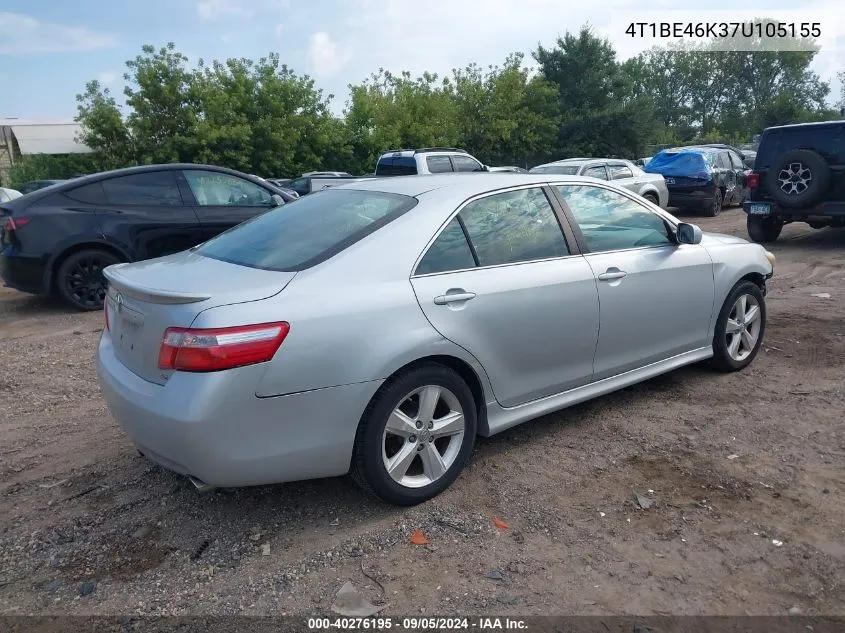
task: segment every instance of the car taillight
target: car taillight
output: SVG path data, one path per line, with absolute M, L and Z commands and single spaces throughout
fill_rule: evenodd
M 10 216 L 6 219 L 5 228 L 4 226 L 6 232 L 11 232 L 15 231 L 29 223 L 29 218 L 18 218 L 16 219 Z
M 750 173 L 747 178 L 747 184 L 748 188 L 753 189 L 759 188 L 760 184 L 760 175 L 756 173 Z
M 110 331 L 109 320 L 108 304 L 108 300 L 107 297 L 104 303 L 104 318 L 105 324 L 104 322 L 105 331 Z
M 290 330 L 288 322 L 277 322 L 255 325 L 212 329 L 168 328 L 163 336 L 159 354 L 158 365 L 160 369 L 194 372 L 207 372 L 229 369 L 271 360 Z

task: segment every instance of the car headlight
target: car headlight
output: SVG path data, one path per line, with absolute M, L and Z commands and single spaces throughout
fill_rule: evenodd
M 770 263 L 772 267 L 773 268 L 774 268 L 776 260 L 776 258 L 774 254 L 769 251 L 766 250 L 765 253 L 766 257 Z

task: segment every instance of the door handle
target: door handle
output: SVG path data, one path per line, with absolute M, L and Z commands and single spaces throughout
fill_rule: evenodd
M 604 273 L 598 275 L 598 279 L 602 281 L 610 281 L 626 277 L 628 273 L 615 268 L 611 268 Z
M 436 296 L 433 302 L 437 305 L 445 305 L 452 303 L 471 300 L 476 297 L 476 293 L 460 291 L 462 292 L 449 292 L 444 295 Z

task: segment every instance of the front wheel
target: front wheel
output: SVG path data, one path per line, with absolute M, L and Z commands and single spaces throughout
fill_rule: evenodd
M 713 344 L 714 355 L 711 363 L 716 369 L 727 372 L 739 371 L 749 365 L 757 354 L 762 343 L 766 322 L 766 306 L 761 288 L 751 281 L 741 281 L 733 289 L 724 302 L 716 323 Z
M 654 205 L 659 206 L 659 200 L 657 195 L 653 193 L 649 192 L 644 194 L 643 197 L 644 198 Z
M 107 282 L 102 272 L 106 267 L 120 262 L 119 258 L 107 251 L 95 249 L 78 251 L 72 254 L 59 266 L 56 277 L 56 287 L 61 298 L 77 310 L 94 311 L 102 309 L 107 288 Z
M 438 495 L 453 483 L 469 459 L 475 439 L 477 424 L 475 402 L 468 386 L 456 372 L 442 365 L 430 364 L 415 368 L 388 381 L 376 395 L 366 409 L 357 432 L 353 453 L 351 475 L 362 488 L 389 503 L 406 506 L 414 505 Z
M 777 219 L 772 217 L 752 216 L 750 214 L 747 218 L 747 231 L 753 242 L 760 243 L 768 243 L 776 241 L 782 230 L 784 224 Z

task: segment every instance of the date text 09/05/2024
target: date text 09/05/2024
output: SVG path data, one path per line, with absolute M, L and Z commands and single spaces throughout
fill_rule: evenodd
M 406 617 L 402 618 L 380 617 L 342 617 L 338 618 L 309 618 L 307 624 L 309 630 L 314 631 L 345 630 L 356 631 L 366 630 L 381 631 L 392 630 L 401 631 L 430 631 L 469 630 L 482 632 L 504 630 L 527 631 L 527 625 L 524 620 L 506 617 L 447 618 L 439 617 Z
M 669 38 L 734 38 L 738 37 L 751 38 L 821 38 L 821 24 L 817 22 L 809 23 L 761 22 L 700 22 L 696 23 L 674 22 L 631 22 L 624 33 L 632 37 Z

